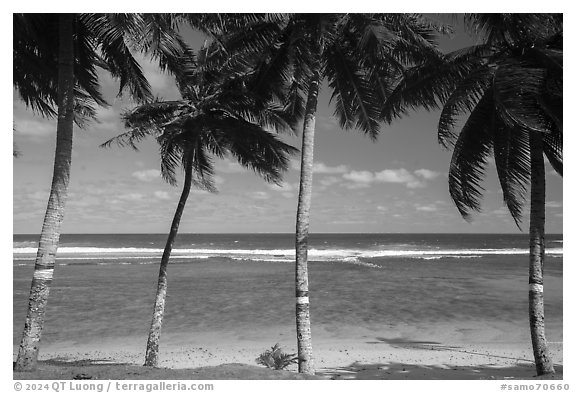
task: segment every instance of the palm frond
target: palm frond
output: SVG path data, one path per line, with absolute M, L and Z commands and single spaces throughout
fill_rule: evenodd
M 96 113 L 95 103 L 91 95 L 84 92 L 78 89 L 75 89 L 74 94 L 75 98 L 74 113 L 74 120 L 75 124 L 81 128 L 86 128 L 90 121 L 94 121 L 98 122 L 96 117 Z
M 492 91 L 488 90 L 470 115 L 467 121 L 463 127 L 455 144 L 449 170 L 449 192 L 460 213 L 466 219 L 470 219 L 470 210 L 481 211 L 480 201 L 484 188 L 480 185 L 485 176 L 485 168 L 487 164 L 487 159 L 491 153 L 493 144 L 491 131 L 494 119 Z
M 415 66 L 407 70 L 395 86 L 382 107 L 381 116 L 386 122 L 390 123 L 410 109 L 423 108 L 429 111 L 439 109 L 453 92 L 460 81 L 467 77 L 471 71 L 483 64 L 482 60 L 477 57 L 478 53 L 482 53 L 487 49 L 483 46 L 477 46 L 464 51 L 453 52 L 446 55 L 442 60 L 432 59 L 424 64 Z
M 13 85 L 24 103 L 35 112 L 47 117 L 52 117 L 56 116 L 57 90 L 57 55 L 51 43 L 57 42 L 58 32 L 57 28 L 58 24 L 57 17 L 50 17 L 42 18 L 42 14 L 13 14 Z
M 489 44 L 494 45 L 507 45 L 511 46 L 528 43 L 529 45 L 546 40 L 549 36 L 562 30 L 562 18 L 561 14 L 519 13 L 498 13 L 484 14 L 481 13 L 477 14 L 466 14 L 465 19 L 467 27 Z
M 518 228 L 520 228 L 523 208 L 526 198 L 527 187 L 530 182 L 530 154 L 529 133 L 521 129 L 515 129 L 508 127 L 496 118 L 493 131 L 494 133 L 494 155 L 496 167 L 503 195 L 503 199 Z
M 205 139 L 206 135 L 203 122 L 197 119 L 187 118 L 180 118 L 164 127 L 164 132 L 157 139 L 160 146 L 161 164 L 161 172 L 162 176 L 170 185 L 176 185 L 176 168 L 180 166 L 183 168 L 190 168 L 191 182 L 196 187 L 211 192 L 217 192 L 214 181 L 214 169 L 213 160 L 208 152 Z
M 86 27 L 88 31 L 91 31 L 95 42 L 102 55 L 103 60 L 112 76 L 120 80 L 119 96 L 126 86 L 129 90 L 131 95 L 139 102 L 146 102 L 152 99 L 152 95 L 150 89 L 150 85 L 146 79 L 140 66 L 131 53 L 127 44 L 123 30 L 118 23 L 103 14 L 81 14 L 79 18 Z
M 504 120 L 508 127 L 519 127 L 528 131 L 537 132 L 548 132 L 551 127 L 551 120 L 542 109 L 538 101 L 538 97 L 542 94 L 544 86 L 545 70 L 537 68 L 533 68 L 512 59 L 508 59 L 500 64 L 496 70 L 494 76 L 493 83 L 495 95 L 495 103 L 498 109 L 500 117 Z
M 138 14 L 115 15 L 111 14 L 80 14 L 76 17 L 74 36 L 74 52 L 75 62 L 74 66 L 76 82 L 75 92 L 77 113 L 76 122 L 80 124 L 93 117 L 96 105 L 107 106 L 100 89 L 97 67 L 111 71 L 113 76 L 120 79 L 120 93 L 127 88 L 136 100 L 146 101 L 151 98 L 150 87 L 144 76 L 140 67 L 130 52 L 127 41 L 141 28 L 142 16 Z M 54 116 L 57 91 L 57 78 L 58 62 L 57 55 L 58 31 L 57 14 L 14 14 L 14 86 L 26 104 L 44 116 Z
M 158 137 L 163 133 L 167 123 L 185 119 L 181 112 L 185 112 L 188 107 L 185 102 L 177 101 L 158 101 L 151 103 L 142 105 L 132 110 L 125 111 L 122 115 L 122 119 L 125 127 L 130 130 L 116 136 L 103 143 L 100 147 L 111 147 L 114 143 L 120 147 L 130 147 L 135 150 L 138 150 L 136 143 L 137 143 L 149 136 L 153 136 Z
M 168 121 L 172 120 L 176 117 L 182 116 L 184 114 L 193 111 L 195 108 L 186 101 L 162 101 L 158 100 L 154 102 L 142 105 L 130 111 L 125 112 L 122 116 L 126 127 L 159 127 Z
M 357 127 L 374 139 L 375 139 L 379 131 L 379 104 L 377 100 L 377 94 L 370 84 L 366 74 L 350 57 L 349 53 L 344 53 L 339 46 L 335 45 L 325 51 L 327 60 L 326 73 L 330 86 L 333 90 L 332 99 L 336 98 L 336 113 L 339 118 L 341 128 L 348 128 Z
M 292 77 L 295 65 L 294 64 L 292 54 L 292 35 L 298 33 L 288 29 L 275 38 L 277 42 L 271 42 L 267 51 L 259 53 L 260 60 L 254 63 L 254 68 L 257 70 L 254 76 L 254 81 L 251 85 L 251 89 L 258 95 L 266 96 L 275 90 L 291 82 Z
M 563 176 L 563 133 L 559 130 L 554 130 L 552 133 L 544 134 L 543 141 L 543 149 L 546 156 L 549 162 L 555 171 L 561 176 Z
M 228 29 L 226 33 L 220 36 L 219 39 L 227 51 L 235 52 L 239 48 L 245 53 L 260 53 L 267 50 L 270 44 L 276 41 L 278 36 L 282 33 L 281 25 L 274 21 L 264 20 L 258 20 L 252 23 L 246 23 L 238 29 Z
M 217 118 L 213 117 L 207 118 L 203 122 L 205 129 L 210 130 L 209 137 L 205 138 L 207 148 L 216 153 L 224 151 L 231 155 L 243 166 L 252 170 L 269 182 L 280 183 L 282 178 L 282 172 L 286 171 L 289 167 L 291 155 L 295 154 L 298 150 L 280 140 L 273 134 L 266 131 L 259 126 L 237 117 L 224 116 Z
M 144 52 L 150 55 L 153 60 L 157 60 L 161 70 L 170 72 L 175 77 L 177 86 L 182 90 L 188 81 L 193 77 L 196 67 L 194 53 L 187 44 L 174 30 L 169 27 L 170 21 L 164 20 L 167 14 L 153 14 L 150 20 L 146 20 L 145 31 L 137 38 L 144 42 Z
M 396 42 L 393 48 L 393 53 L 405 64 L 420 64 L 435 58 L 437 59 L 441 56 L 441 52 L 437 48 L 437 41 L 439 34 L 434 25 L 423 20 L 419 14 L 392 14 L 384 18 L 385 23 L 389 24 L 391 30 L 395 31 L 400 40 Z
M 104 107 L 108 106 L 101 92 L 97 67 L 103 63 L 103 59 L 99 56 L 95 41 L 93 36 L 94 32 L 90 31 L 89 27 L 79 21 L 76 25 L 75 38 L 76 42 L 75 47 L 75 63 L 74 72 L 76 77 L 78 88 L 85 92 L 93 100 L 95 104 Z
M 194 168 L 192 180 L 194 186 L 212 193 L 217 192 L 214 179 L 215 174 L 213 161 L 206 149 L 201 143 L 200 138 L 197 145 L 188 145 L 187 153 L 183 158 L 183 164 L 186 165 L 187 161 L 190 160 Z
M 184 152 L 183 145 L 177 141 L 174 137 L 163 134 L 157 137 L 160 148 L 160 161 L 161 175 L 164 180 L 173 186 L 177 184 L 176 169 L 181 165 Z
M 441 112 L 438 125 L 438 142 L 445 148 L 452 146 L 457 136 L 454 130 L 458 116 L 472 111 L 486 91 L 492 81 L 493 71 L 489 66 L 482 65 L 472 71 L 457 84 L 449 97 L 446 101 Z

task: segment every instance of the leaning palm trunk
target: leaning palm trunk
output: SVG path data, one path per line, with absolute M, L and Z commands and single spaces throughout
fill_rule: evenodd
M 17 359 L 14 368 L 18 371 L 27 371 L 36 369 L 45 312 L 54 271 L 56 253 L 58 246 L 70 174 L 72 149 L 74 110 L 74 49 L 73 36 L 74 14 L 62 14 L 59 18 L 59 55 L 58 82 L 58 107 L 57 136 L 52 185 L 41 233 L 31 288 L 25 325 Z
M 172 249 L 178 230 L 184 208 L 190 192 L 192 180 L 192 159 L 186 164 L 185 177 L 185 181 L 179 202 L 173 218 L 171 227 L 164 250 L 160 265 L 157 290 L 153 316 L 149 333 L 145 358 L 145 366 L 158 367 L 159 349 L 159 343 L 163 318 L 164 314 L 167 289 L 167 269 Z
M 536 367 L 538 375 L 554 373 L 554 369 L 545 335 L 543 283 L 543 268 L 545 252 L 545 174 L 542 140 L 542 134 L 533 131 L 530 136 L 531 166 L 531 198 L 530 221 L 529 290 L 529 307 L 531 338 Z
M 310 83 L 303 128 L 301 162 L 300 185 L 298 204 L 296 230 L 296 270 L 295 274 L 296 288 L 296 318 L 299 372 L 313 375 L 315 372 L 312 353 L 310 310 L 308 286 L 308 274 L 307 257 L 310 213 L 312 193 L 313 159 L 315 120 L 319 89 L 320 79 L 319 67 L 316 67 Z

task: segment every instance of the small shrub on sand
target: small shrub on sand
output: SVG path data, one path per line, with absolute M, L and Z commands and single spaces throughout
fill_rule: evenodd
M 256 360 L 257 364 L 260 364 L 272 369 L 278 370 L 282 370 L 292 364 L 297 363 L 297 358 L 296 354 L 290 354 L 283 352 L 278 343 L 271 348 L 272 349 L 267 350 L 261 354 Z

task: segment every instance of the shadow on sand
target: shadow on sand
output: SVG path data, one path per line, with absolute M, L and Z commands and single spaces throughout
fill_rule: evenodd
M 394 348 L 413 349 L 454 352 L 462 353 L 476 357 L 486 357 L 486 364 L 467 366 L 415 364 L 393 362 L 365 364 L 360 362 L 355 362 L 346 367 L 334 368 L 320 370 L 317 374 L 330 379 L 352 379 L 375 380 L 383 379 L 404 380 L 460 380 L 495 379 L 563 379 L 563 365 L 555 364 L 556 375 L 537 377 L 533 361 L 529 359 L 482 353 L 465 349 L 457 346 L 449 346 L 433 341 L 421 341 L 398 338 L 389 338 L 377 337 L 375 341 L 367 342 L 371 344 L 387 344 Z M 503 359 L 515 361 L 515 365 L 505 366 L 499 366 L 494 364 L 494 359 Z
M 320 370 L 317 374 L 326 378 L 336 380 L 380 380 L 384 379 L 397 380 L 470 380 L 493 379 L 562 379 L 563 369 L 562 365 L 555 365 L 556 371 L 555 375 L 543 377 L 536 377 L 534 365 L 521 365 L 506 367 L 502 367 L 486 365 L 470 366 L 446 366 L 397 363 L 393 362 L 386 364 L 365 364 L 356 362 L 346 367 Z
M 444 345 L 439 342 L 431 341 L 420 341 L 398 338 L 390 339 L 381 337 L 377 337 L 377 341 L 372 341 L 367 343 L 374 344 L 387 344 L 394 348 L 412 349 L 416 349 L 456 352 L 470 355 L 501 359 L 513 360 L 517 362 L 525 362 L 533 366 L 535 364 L 531 359 L 525 358 L 497 355 L 490 353 L 483 353 L 466 349 L 456 346 L 452 346 Z
M 127 363 L 118 362 L 111 358 L 101 358 L 75 359 L 71 359 L 64 357 L 58 357 L 50 359 L 44 361 L 45 364 L 55 366 L 81 367 L 90 366 L 100 365 L 117 366 L 126 366 L 130 364 Z
M 38 363 L 50 366 L 77 367 L 96 366 L 102 365 L 115 366 L 125 366 L 130 364 L 126 363 L 117 362 L 110 358 L 91 359 L 71 359 L 64 357 L 57 357 L 46 360 L 41 361 Z M 13 368 L 15 368 L 17 362 L 13 361 Z
M 273 370 L 260 366 L 233 363 L 189 369 L 177 369 L 149 367 L 115 362 L 108 359 L 93 359 L 71 360 L 63 358 L 55 358 L 38 362 L 37 370 L 24 372 L 13 372 L 13 379 L 20 380 L 67 380 L 82 379 L 105 380 L 253 380 L 306 379 L 324 379 L 325 377 L 305 375 L 281 370 Z

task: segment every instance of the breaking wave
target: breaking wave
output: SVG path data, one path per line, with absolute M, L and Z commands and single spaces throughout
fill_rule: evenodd
M 367 263 L 359 259 L 388 258 L 412 258 L 426 260 L 434 260 L 442 258 L 478 258 L 491 255 L 528 255 L 528 249 L 512 248 L 508 249 L 407 249 L 403 250 L 345 249 L 310 249 L 307 254 L 310 261 L 340 261 L 350 263 Z M 172 258 L 187 259 L 228 258 L 234 260 L 244 260 L 278 262 L 293 262 L 295 258 L 294 249 L 173 249 Z M 58 260 L 72 259 L 77 260 L 85 260 L 144 259 L 157 258 L 162 255 L 163 250 L 155 248 L 136 248 L 132 247 L 120 248 L 74 247 L 63 247 L 58 250 Z M 18 247 L 13 249 L 14 260 L 28 260 L 36 254 L 37 249 L 32 247 Z M 545 253 L 552 256 L 563 256 L 563 248 L 548 248 Z

